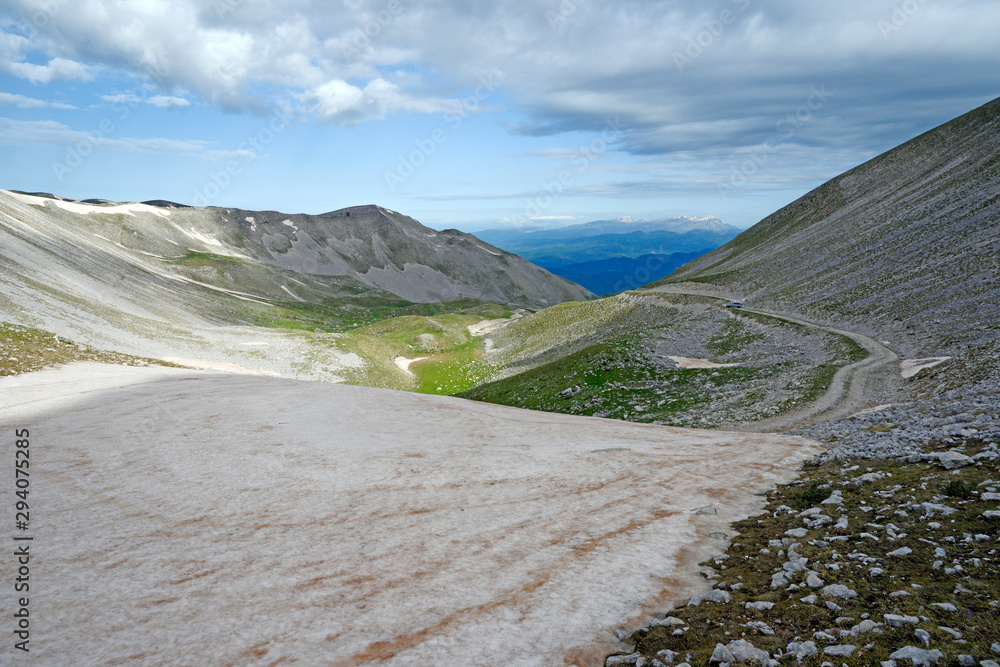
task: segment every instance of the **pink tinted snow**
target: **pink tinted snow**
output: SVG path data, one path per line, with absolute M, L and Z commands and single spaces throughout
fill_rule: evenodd
M 728 524 L 761 506 L 753 492 L 792 478 L 799 463 L 819 451 L 817 443 L 790 436 L 699 431 L 533 412 L 448 398 L 340 385 L 173 369 L 78 364 L 0 380 L 0 423 L 32 431 L 33 618 L 32 652 L 52 664 L 146 661 L 157 664 L 270 664 L 282 661 L 342 665 L 412 665 L 445 660 L 456 664 L 599 665 L 614 646 L 614 628 L 633 629 L 669 603 L 705 590 L 696 563 L 724 548 Z M 0 559 L 0 579 L 11 581 L 12 558 Z M 12 595 L 0 597 L 0 613 L 10 619 Z

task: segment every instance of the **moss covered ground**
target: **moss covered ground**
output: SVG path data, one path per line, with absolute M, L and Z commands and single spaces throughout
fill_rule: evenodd
M 733 525 L 733 540 L 725 553 L 702 564 L 709 580 L 732 600 L 680 607 L 668 613 L 671 618 L 632 635 L 629 640 L 651 665 L 654 658 L 669 666 L 685 660 L 692 665 L 707 665 L 716 645 L 742 639 L 790 664 L 878 665 L 904 646 L 942 651 L 941 665 L 958 665 L 958 655 L 971 655 L 977 660 L 1000 659 L 991 647 L 1000 637 L 1000 520 L 984 513 L 999 510 L 1000 464 L 983 458 L 976 465 L 947 471 L 938 462 L 842 461 L 805 469 L 801 478 L 770 493 L 765 513 Z M 788 653 L 790 643 L 814 642 L 817 652 L 799 661 Z M 824 652 L 828 646 L 855 645 L 852 655 L 834 658 Z M 971 439 L 956 446 L 971 457 L 983 450 L 983 442 Z M 845 598 L 827 592 L 830 585 L 841 585 L 854 593 Z M 927 451 L 943 451 L 955 447 L 955 443 L 928 442 Z M 886 620 L 886 614 L 909 618 L 896 628 Z M 787 573 L 788 583 L 775 584 L 774 574 Z M 830 494 L 836 491 L 843 502 L 831 502 Z M 817 574 L 811 585 L 806 580 L 811 572 Z M 788 565 L 797 559 L 803 566 Z

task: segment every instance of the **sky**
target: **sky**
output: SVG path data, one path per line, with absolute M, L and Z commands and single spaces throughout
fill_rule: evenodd
M 1000 4 L 994 0 L 771 0 L 512 0 L 483 3 L 453 0 L 0 0 L 0 188 L 120 201 L 163 199 L 189 204 L 315 214 L 355 205 L 378 203 L 438 229 L 567 224 L 617 217 L 715 216 L 744 229 L 834 176 L 1000 95 Z

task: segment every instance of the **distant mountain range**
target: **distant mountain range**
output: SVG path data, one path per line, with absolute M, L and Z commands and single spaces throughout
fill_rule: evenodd
M 610 294 L 636 289 L 671 274 L 680 266 L 700 256 L 702 252 L 688 253 L 676 252 L 669 254 L 648 254 L 637 257 L 618 257 L 547 268 L 552 272 L 585 287 L 596 294 Z
M 669 217 L 650 221 L 634 221 L 630 219 L 602 220 L 554 229 L 527 228 L 486 230 L 476 233 L 477 238 L 516 254 L 558 275 L 578 283 L 598 295 L 635 288 L 668 275 L 680 265 L 735 238 L 741 231 L 713 217 Z

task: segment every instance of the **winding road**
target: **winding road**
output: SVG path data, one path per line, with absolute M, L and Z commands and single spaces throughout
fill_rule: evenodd
M 764 431 L 781 431 L 845 417 L 872 406 L 872 399 L 868 390 L 874 377 L 885 370 L 887 366 L 899 360 L 897 354 L 881 343 L 867 336 L 850 331 L 821 325 L 801 318 L 779 315 L 765 311 L 744 309 L 748 312 L 770 317 L 849 338 L 867 350 L 868 357 L 840 368 L 835 374 L 827 391 L 814 402 L 797 410 L 760 421 L 741 424 L 741 430 Z
M 743 311 L 850 338 L 869 353 L 866 358 L 840 368 L 834 376 L 826 392 L 813 402 L 796 410 L 763 420 L 728 424 L 723 427 L 742 431 L 761 432 L 782 431 L 802 427 L 819 422 L 843 418 L 860 411 L 874 404 L 872 387 L 881 375 L 890 372 L 888 366 L 899 360 L 897 354 L 881 343 L 867 336 L 851 331 L 820 324 L 803 318 L 743 307 Z M 725 301 L 731 300 L 733 296 L 707 289 L 691 289 L 670 285 L 666 285 L 649 291 L 709 297 Z

